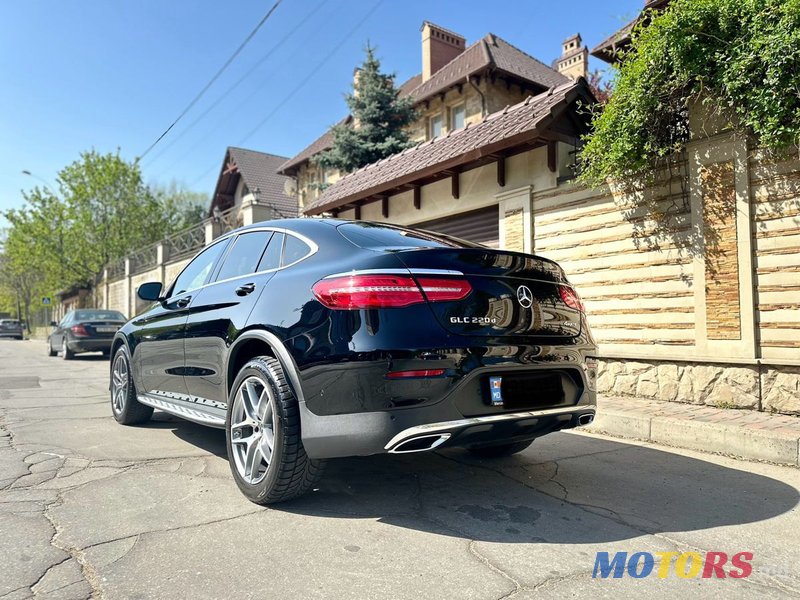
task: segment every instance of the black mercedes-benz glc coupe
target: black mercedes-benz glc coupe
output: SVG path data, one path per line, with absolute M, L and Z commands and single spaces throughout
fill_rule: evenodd
M 283 501 L 307 492 L 320 478 L 325 459 L 379 453 L 410 453 L 457 446 L 488 458 L 519 452 L 545 433 L 590 423 L 595 413 L 596 350 L 580 298 L 556 263 L 536 256 L 492 249 L 440 234 L 376 223 L 330 219 L 289 219 L 247 226 L 217 239 L 195 256 L 166 290 L 160 282 L 140 285 L 137 295 L 153 304 L 121 327 L 113 340 L 110 389 L 113 414 L 121 424 L 140 424 L 150 419 L 154 408 L 224 430 L 234 480 L 248 498 L 259 505 Z

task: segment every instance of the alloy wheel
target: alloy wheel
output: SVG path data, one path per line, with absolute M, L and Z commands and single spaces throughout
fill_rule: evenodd
M 275 408 L 274 396 L 270 386 L 257 377 L 253 376 L 243 380 L 235 395 L 230 422 L 230 437 L 234 463 L 239 474 L 249 485 L 256 485 L 266 477 L 272 457 L 275 440 L 275 429 L 277 418 Z
M 115 360 L 112 372 L 112 404 L 113 408 L 116 413 L 121 413 L 128 395 L 129 377 L 128 365 L 124 355 L 120 353 Z

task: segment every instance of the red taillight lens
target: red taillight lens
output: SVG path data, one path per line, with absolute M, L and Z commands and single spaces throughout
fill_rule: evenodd
M 375 275 L 370 274 L 338 277 L 321 280 L 313 286 L 312 291 L 319 301 L 328 308 L 345 310 L 383 308 L 398 308 L 425 302 L 425 296 L 430 302 L 457 300 L 466 296 L 472 289 L 466 280 L 421 278 L 418 285 L 411 276 Z
M 321 303 L 332 309 L 358 309 L 402 307 L 425 301 L 419 288 L 411 277 L 384 275 L 355 275 L 321 280 L 314 285 L 312 289 L 314 294 Z
M 559 288 L 559 293 L 562 301 L 568 306 L 579 311 L 584 312 L 585 310 L 582 300 L 576 291 L 570 287 L 561 285 Z
M 70 327 L 71 332 L 76 336 L 83 337 L 89 336 L 89 333 L 82 324 L 78 324 Z
M 425 295 L 430 302 L 451 301 L 461 300 L 466 297 L 471 291 L 471 287 L 468 281 L 461 279 L 443 279 L 419 278 L 418 281 Z
M 387 373 L 386 378 L 389 379 L 422 378 L 429 377 L 440 377 L 445 373 L 445 369 L 429 369 L 427 370 L 415 370 L 391 372 Z

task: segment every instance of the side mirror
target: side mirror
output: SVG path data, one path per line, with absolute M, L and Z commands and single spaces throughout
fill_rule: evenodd
M 56 321 L 51 321 L 49 326 L 54 328 L 58 325 Z
M 161 282 L 147 282 L 138 287 L 137 294 L 140 299 L 151 302 L 159 301 L 161 298 L 161 294 L 163 286 Z

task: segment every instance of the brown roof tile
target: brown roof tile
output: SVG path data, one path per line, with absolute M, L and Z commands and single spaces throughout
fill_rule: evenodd
M 238 172 L 251 192 L 258 190 L 257 200 L 274 208 L 283 217 L 296 217 L 298 213 L 298 202 L 296 198 L 286 195 L 284 189 L 285 183 L 291 179 L 277 173 L 278 167 L 286 161 L 286 157 L 235 147 L 229 147 L 227 153 L 236 165 Z
M 531 139 L 545 127 L 553 111 L 560 105 L 565 105 L 581 94 L 591 97 L 585 81 L 581 79 L 575 82 L 570 81 L 536 96 L 530 97 L 523 102 L 487 116 L 481 122 L 450 133 L 446 136 L 425 142 L 349 174 L 325 190 L 318 199 L 307 206 L 304 213 L 314 215 L 335 209 L 351 202 L 384 192 L 411 181 L 423 171 L 449 168 L 472 161 L 487 153 L 496 152 L 503 148 L 520 142 L 521 138 Z

